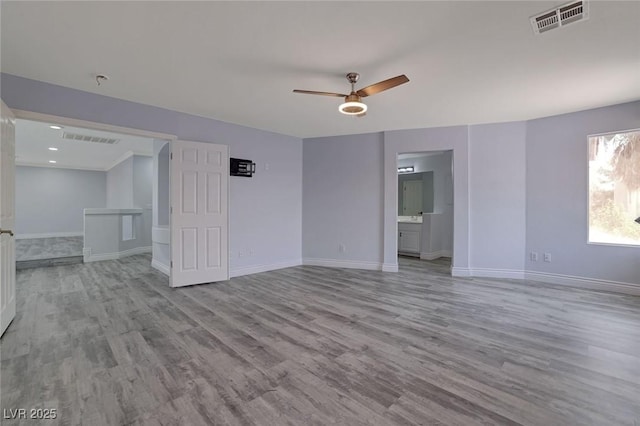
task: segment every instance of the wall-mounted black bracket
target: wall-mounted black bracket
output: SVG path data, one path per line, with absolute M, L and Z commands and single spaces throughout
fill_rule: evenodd
M 256 170 L 256 164 L 249 160 L 244 159 L 230 158 L 230 176 L 252 177 Z

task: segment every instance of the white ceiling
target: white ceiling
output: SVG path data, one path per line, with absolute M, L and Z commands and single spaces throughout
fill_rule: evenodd
M 153 152 L 153 139 L 132 136 L 65 126 L 62 130 L 56 130 L 49 127 L 52 123 L 46 123 L 17 119 L 16 124 L 16 165 L 26 165 L 106 171 L 126 157 L 133 154 L 150 156 Z M 107 144 L 64 139 L 62 138 L 63 132 L 76 133 L 84 135 L 119 139 L 117 143 L 111 145 Z M 59 148 L 57 151 L 50 151 L 49 147 Z M 51 164 L 48 160 L 55 160 L 56 164 Z
M 528 19 L 565 1 L 337 2 L 1 2 L 1 72 L 300 137 L 361 133 L 386 130 L 528 119 L 640 99 L 640 2 L 590 1 L 590 19 L 535 36 Z M 358 88 L 404 73 L 412 80 L 407 84 L 366 99 L 370 112 L 362 119 L 338 114 L 339 98 L 292 94 L 292 88 L 344 92 L 349 88 L 344 75 L 351 70 L 362 74 Z M 99 88 L 93 79 L 98 72 L 112 78 Z

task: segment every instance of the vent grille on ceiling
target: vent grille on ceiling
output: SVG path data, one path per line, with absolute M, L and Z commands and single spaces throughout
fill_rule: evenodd
M 588 4 L 586 0 L 581 0 L 579 1 L 570 3 L 556 8 L 530 18 L 531 24 L 535 33 L 538 34 L 575 22 L 588 19 Z
M 86 142 L 108 144 L 115 144 L 119 142 L 119 139 L 111 138 L 107 138 L 95 136 L 64 132 L 62 138 L 67 139 Z

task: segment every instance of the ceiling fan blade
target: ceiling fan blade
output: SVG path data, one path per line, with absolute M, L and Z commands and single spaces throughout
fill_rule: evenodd
M 409 79 L 403 74 L 374 84 L 361 89 L 356 92 L 359 96 L 364 97 L 370 96 L 397 86 L 409 82 Z
M 318 95 L 337 97 L 345 97 L 349 95 L 336 93 L 328 92 L 322 92 L 316 91 L 300 90 L 296 89 L 292 91 L 295 93 Z

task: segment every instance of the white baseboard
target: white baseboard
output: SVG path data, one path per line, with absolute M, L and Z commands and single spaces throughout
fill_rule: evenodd
M 482 278 L 495 278 L 514 279 L 518 279 L 523 280 L 525 277 L 525 272 L 522 270 L 505 269 L 489 268 L 474 268 L 470 270 L 471 274 L 470 276 Z
M 382 264 L 378 262 L 364 261 L 357 261 L 334 259 L 308 258 L 303 258 L 303 265 L 316 266 L 320 266 L 338 268 L 358 269 L 373 270 L 382 270 Z
M 537 281 L 548 283 L 595 290 L 602 290 L 612 292 L 636 295 L 640 296 L 640 284 L 613 281 L 591 278 L 541 272 L 533 271 L 525 271 L 524 275 L 526 280 Z
M 525 276 L 525 272 L 522 270 L 487 268 L 473 268 L 451 267 L 452 276 L 457 277 L 468 277 L 489 278 L 518 279 L 523 280 Z
M 247 266 L 235 268 L 230 271 L 230 278 L 271 271 L 296 266 L 300 266 L 302 263 L 301 258 L 292 260 L 280 262 L 269 264 L 264 264 Z
M 81 237 L 85 234 L 82 232 L 56 232 L 54 233 L 49 233 L 27 234 L 16 234 L 15 238 L 16 240 L 21 239 L 31 239 L 42 238 L 65 237 Z
M 472 271 L 468 268 L 456 267 L 452 267 L 451 269 L 451 273 L 453 277 L 471 277 L 472 275 Z
M 629 283 L 583 277 L 574 276 L 541 272 L 505 269 L 481 268 L 470 268 L 452 267 L 452 276 L 461 277 L 496 278 L 513 279 L 535 281 L 552 284 L 563 285 L 579 288 L 635 295 L 640 295 L 640 284 Z
M 83 250 L 84 260 L 85 263 L 89 262 L 109 260 L 114 260 L 134 255 L 152 252 L 152 246 L 147 246 L 145 247 L 138 247 L 118 252 L 111 253 L 93 254 L 90 247 Z
M 437 259 L 441 257 L 447 257 L 451 259 L 452 255 L 451 251 L 445 250 L 441 250 L 439 251 L 423 253 L 420 253 L 420 259 L 423 260 L 432 260 Z
M 151 266 L 155 269 L 163 273 L 168 276 L 170 275 L 170 267 L 167 265 L 162 263 L 155 259 L 152 259 Z
M 383 263 L 382 266 L 382 271 L 385 272 L 397 272 L 399 271 L 399 267 L 397 263 L 394 264 L 390 263 Z

